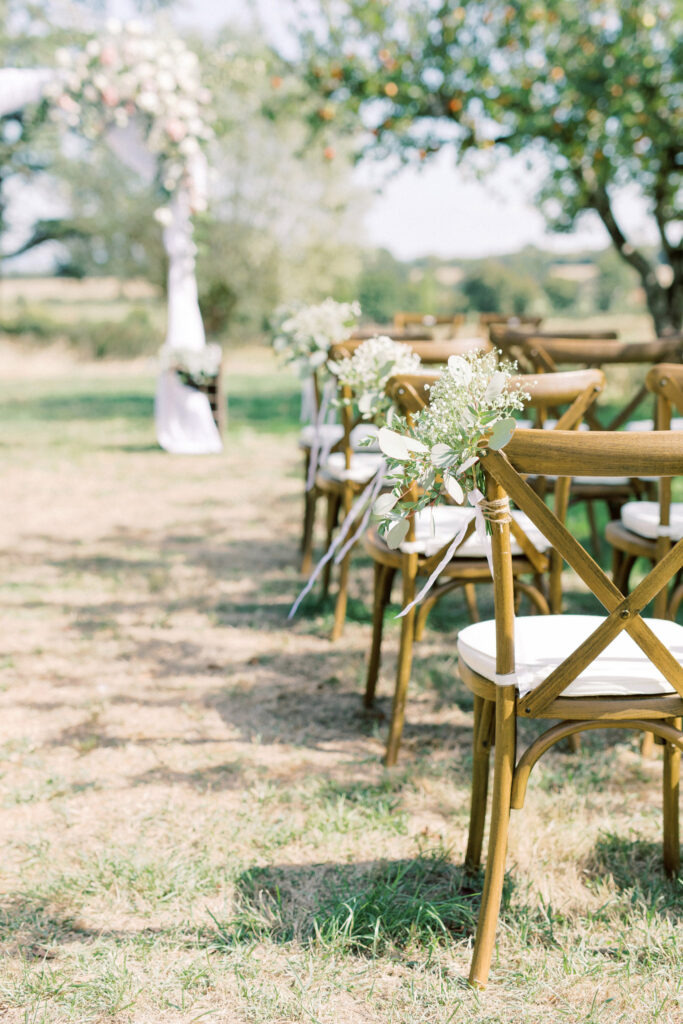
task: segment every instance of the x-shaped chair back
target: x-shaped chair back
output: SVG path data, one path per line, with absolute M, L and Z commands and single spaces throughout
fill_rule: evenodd
M 419 355 L 423 366 L 437 366 L 445 365 L 450 357 L 474 351 L 489 351 L 491 347 L 487 340 L 474 338 L 439 341 L 407 339 L 401 343 L 408 345 L 412 351 Z M 341 421 L 344 432 L 343 436 L 333 450 L 345 452 L 347 469 L 351 466 L 352 451 L 351 431 L 362 422 L 362 416 L 358 414 L 354 416 L 353 407 L 354 394 L 348 386 L 339 385 L 339 395 L 342 401 L 341 412 Z M 329 355 L 330 361 L 335 362 L 350 357 L 364 341 L 354 338 L 331 347 Z M 428 378 L 419 376 L 423 380 Z
M 683 697 L 683 668 L 640 616 L 643 609 L 683 566 L 683 541 L 678 542 L 629 595 L 625 596 L 522 477 L 528 475 L 571 477 L 576 475 L 669 477 L 683 474 L 683 432 L 658 431 L 634 437 L 624 432 L 582 432 L 517 430 L 503 452 L 488 450 L 482 460 L 488 483 L 488 500 L 493 501 L 509 497 L 524 511 L 607 610 L 607 615 L 598 628 L 519 703 L 519 714 L 526 717 L 552 717 L 553 702 L 624 629 L 628 633 L 681 697 Z M 491 523 L 495 589 L 496 645 L 496 672 L 501 677 L 515 673 L 514 632 L 514 603 L 508 522 L 498 520 Z
M 586 412 L 604 389 L 605 379 L 602 371 L 589 369 L 548 374 L 522 375 L 512 378 L 510 387 L 524 390 L 530 395 L 526 408 L 535 410 L 541 425 L 549 412 L 555 412 L 559 406 L 569 406 L 558 419 L 554 431 L 578 430 Z M 430 403 L 431 388 L 440 375 L 415 374 L 394 376 L 387 384 L 387 392 L 410 423 L 416 414 Z M 539 551 L 518 523 L 513 519 L 510 524 L 510 529 L 524 554 L 539 574 L 550 569 L 550 606 L 552 611 L 559 611 L 561 606 L 561 560 L 555 551 L 551 551 L 550 562 L 546 555 Z M 564 520 L 568 506 L 571 478 L 565 475 L 556 477 L 554 492 L 554 507 L 560 522 Z M 431 558 L 428 569 L 436 568 L 445 548 Z M 463 539 L 464 544 L 475 528 L 472 521 Z M 413 539 L 412 527 L 408 540 Z M 542 431 L 547 436 L 551 431 Z
M 648 372 L 645 383 L 647 388 L 655 397 L 655 428 L 660 431 L 670 430 L 673 410 L 683 415 L 683 365 L 662 363 L 655 366 Z M 671 547 L 670 529 L 671 519 L 671 478 L 662 478 L 659 482 L 659 527 L 655 553 L 658 560 L 664 557 Z M 683 583 L 676 587 L 668 601 L 665 590 L 661 592 L 655 606 L 655 613 L 660 616 L 667 616 L 675 620 L 677 610 L 683 598 Z
M 507 332 L 499 335 L 492 329 L 492 341 L 501 347 L 506 354 L 518 359 L 520 365 L 538 372 L 556 372 L 559 365 L 569 365 L 601 368 L 614 365 L 645 365 L 682 357 L 683 352 L 683 336 L 674 336 L 646 342 L 628 343 L 618 341 L 615 332 L 602 332 L 581 336 L 544 335 L 536 333 Z M 592 428 L 599 430 L 617 430 L 627 422 L 638 407 L 647 393 L 647 384 L 643 383 L 624 406 L 606 423 L 601 422 L 593 409 L 586 418 Z

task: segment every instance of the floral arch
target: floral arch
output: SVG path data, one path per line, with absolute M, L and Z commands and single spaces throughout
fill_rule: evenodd
M 200 84 L 198 58 L 180 39 L 151 35 L 138 23 L 108 22 L 104 37 L 90 40 L 82 50 L 63 49 L 57 52 L 57 68 L 0 68 L 0 116 L 11 114 L 31 104 L 47 101 L 50 105 L 49 116 L 89 139 L 104 138 L 123 163 L 150 185 L 159 190 L 164 199 L 154 215 L 163 227 L 163 240 L 168 259 L 168 322 L 160 375 L 156 386 L 155 419 L 158 442 L 167 451 L 186 454 L 214 453 L 223 448 L 206 395 L 184 384 L 170 368 L 178 357 L 194 352 L 196 360 L 206 347 L 197 291 L 192 214 L 206 208 L 207 163 L 202 149 L 212 135 L 209 120 L 210 93 Z

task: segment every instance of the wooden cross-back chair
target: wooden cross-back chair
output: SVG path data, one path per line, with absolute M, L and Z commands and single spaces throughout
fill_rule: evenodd
M 353 406 L 354 395 L 349 388 L 340 387 L 342 438 L 333 448 L 316 476 L 307 542 L 308 550 L 312 548 L 313 523 L 317 498 L 326 498 L 326 550 L 330 545 L 340 517 L 348 514 L 354 501 L 375 473 L 382 460 L 380 452 L 357 447 L 353 438 L 371 433 L 373 428 L 363 423 L 361 417 L 354 415 Z M 455 339 L 450 341 L 406 341 L 412 351 L 418 354 L 424 366 L 444 365 L 451 356 L 473 351 L 488 351 L 489 343 L 484 339 Z M 331 638 L 335 642 L 342 634 L 346 617 L 351 549 L 340 562 L 338 589 Z M 332 346 L 329 359 L 334 362 L 352 355 L 363 341 L 354 339 Z M 323 597 L 328 595 L 333 564 L 329 561 L 324 568 L 322 582 Z
M 395 329 L 404 329 L 412 326 L 429 327 L 440 325 L 451 325 L 455 329 L 465 323 L 465 315 L 460 313 L 444 315 L 435 315 L 416 312 L 404 311 L 399 311 L 394 314 L 393 325 Z
M 304 457 L 304 480 L 306 486 L 309 479 L 311 455 L 315 449 L 337 449 L 342 442 L 343 436 L 343 426 L 336 419 L 319 425 L 315 422 L 321 406 L 322 392 L 320 373 L 316 369 L 311 375 L 313 398 L 313 421 L 302 428 L 299 437 L 299 447 Z M 429 341 L 432 337 L 432 332 L 427 328 L 398 330 L 389 325 L 373 325 L 369 327 L 358 328 L 346 342 L 342 343 L 346 352 L 350 354 L 364 341 L 382 334 L 389 334 L 395 341 Z M 309 574 L 312 568 L 313 546 L 313 534 L 318 494 L 315 487 L 305 486 L 303 520 L 300 547 L 300 570 L 302 574 Z
M 434 510 L 433 516 L 439 519 L 443 539 L 436 552 L 430 552 L 427 542 L 434 546 L 439 543 L 428 536 L 432 512 L 427 509 L 411 522 L 410 532 L 401 548 L 392 551 L 373 527 L 367 533 L 363 545 L 375 564 L 372 643 L 369 656 L 364 700 L 366 708 L 373 705 L 380 665 L 384 612 L 389 601 L 392 583 L 396 573 L 400 572 L 402 601 L 404 607 L 414 600 L 419 576 L 428 577 L 439 564 L 466 510 L 457 507 L 447 506 Z M 492 582 L 487 557 L 475 535 L 472 521 L 456 552 L 423 602 L 402 618 L 395 688 L 385 763 L 390 766 L 396 763 L 403 730 L 406 700 L 412 666 L 413 642 L 421 639 L 429 612 L 441 597 L 456 589 L 463 588 L 471 620 L 478 621 L 475 588 L 477 584 Z M 538 612 L 560 611 L 562 562 L 525 515 L 516 512 L 511 523 L 514 556 L 511 562 L 517 599 L 525 594 Z M 600 371 L 586 371 L 515 377 L 510 386 L 526 390 L 530 396 L 527 408 L 535 411 L 542 421 L 546 414 L 567 407 L 558 420 L 558 429 L 577 429 L 586 411 L 604 388 L 604 376 Z M 386 389 L 402 413 L 410 420 L 429 403 L 430 389 L 439 376 L 400 375 L 391 379 Z M 563 476 L 555 481 L 553 504 L 561 521 L 565 516 L 571 480 Z
M 536 372 L 556 372 L 558 368 L 572 366 L 607 368 L 613 366 L 647 366 L 663 360 L 679 358 L 683 347 L 683 338 L 674 336 L 641 343 L 626 343 L 604 336 L 611 332 L 591 333 L 590 337 L 571 337 L 552 336 L 532 333 L 509 332 L 495 340 L 507 354 L 516 358 L 521 365 Z M 595 509 L 595 502 L 605 502 L 611 519 L 618 518 L 623 504 L 636 498 L 653 497 L 652 486 L 647 480 L 621 478 L 597 480 L 582 475 L 572 482 L 571 502 L 585 502 L 590 525 L 593 548 L 599 555 L 601 547 Z M 647 386 L 644 382 L 626 397 L 612 417 L 599 417 L 599 405 L 587 412 L 586 421 L 592 430 L 617 430 L 625 426 L 629 428 L 652 428 L 652 422 L 628 422 L 647 394 Z
M 678 792 L 683 708 L 683 626 L 663 619 L 643 619 L 641 611 L 683 566 L 683 540 L 677 543 L 630 595 L 626 597 L 525 481 L 525 474 L 572 476 L 580 474 L 672 477 L 683 473 L 683 432 L 654 432 L 634 438 L 625 432 L 545 432 L 520 429 L 502 452 L 487 451 L 483 458 L 493 550 L 495 619 L 466 627 L 457 638 L 459 676 L 475 697 L 472 801 L 466 864 L 471 869 L 479 868 L 485 820 L 490 747 L 495 742 L 494 780 L 487 864 L 470 977 L 471 984 L 483 987 L 488 977 L 503 886 L 510 809 L 523 807 L 529 774 L 538 759 L 560 739 L 590 728 L 622 728 L 654 733 L 664 745 L 663 799 L 664 811 L 664 866 L 669 875 L 679 872 Z M 510 548 L 509 499 L 524 510 L 604 608 L 604 615 L 556 615 L 545 617 L 541 631 L 536 618 L 515 618 L 514 578 Z M 560 719 L 535 740 L 518 758 L 516 750 L 516 719 Z
M 622 506 L 620 520 L 609 522 L 604 535 L 613 548 L 613 580 L 620 590 L 628 592 L 631 571 L 637 558 L 644 558 L 654 564 L 666 556 L 673 543 L 683 538 L 683 503 L 671 501 L 671 479 L 662 479 L 659 483 L 659 500 L 630 502 Z M 655 428 L 660 431 L 672 429 L 672 414 L 674 410 L 683 416 L 683 365 L 663 363 L 655 366 L 647 373 L 646 386 L 656 399 Z M 674 620 L 683 599 L 683 585 L 678 581 L 670 596 L 663 588 L 655 600 L 654 615 Z

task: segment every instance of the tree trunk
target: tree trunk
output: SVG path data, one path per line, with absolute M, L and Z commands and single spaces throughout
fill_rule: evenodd
M 665 286 L 659 283 L 656 272 L 656 266 L 629 243 L 616 220 L 613 213 L 609 196 L 605 187 L 596 184 L 594 176 L 584 168 L 583 175 L 583 183 L 588 186 L 590 206 L 598 213 L 621 257 L 638 272 L 645 293 L 648 309 L 653 319 L 657 336 L 681 332 L 683 317 L 683 260 L 674 259 L 668 264 L 672 273 L 672 282 Z

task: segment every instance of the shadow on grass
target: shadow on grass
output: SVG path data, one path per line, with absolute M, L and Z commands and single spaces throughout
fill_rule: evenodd
M 411 860 L 373 861 L 351 864 L 321 863 L 253 868 L 243 873 L 236 881 L 236 914 L 227 922 L 216 921 L 217 929 L 210 942 L 214 949 L 227 951 L 241 943 L 268 940 L 284 944 L 295 941 L 371 956 L 399 951 L 425 954 L 438 945 L 471 935 L 475 928 L 482 883 L 481 876 L 469 877 L 462 867 L 451 864 L 443 853 L 426 853 Z
M 620 894 L 622 906 L 621 911 L 625 917 L 631 915 L 636 907 L 645 907 L 648 914 L 653 912 L 677 920 L 683 918 L 683 885 L 680 878 L 671 879 L 664 873 L 662 844 L 604 832 L 598 838 L 584 869 L 585 875 L 590 881 L 610 880 Z

